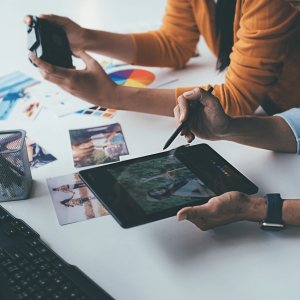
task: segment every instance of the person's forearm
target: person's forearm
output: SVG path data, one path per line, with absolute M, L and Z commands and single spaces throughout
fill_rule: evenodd
M 173 110 L 176 104 L 175 99 L 175 90 L 169 89 L 155 89 L 135 88 L 131 87 L 117 86 L 111 96 L 108 103 L 105 100 L 105 104 L 111 108 L 138 112 L 154 114 L 173 117 Z M 101 107 L 101 99 L 99 104 Z
M 273 117 L 265 117 L 246 116 L 242 117 L 233 117 L 230 119 L 230 123 L 228 131 L 221 139 L 227 140 L 250 146 L 260 148 L 282 152 L 290 152 L 295 153 L 297 150 L 297 145 L 295 137 L 290 127 L 283 118 L 277 116 Z
M 119 34 L 102 31 L 92 30 L 88 29 L 84 29 L 82 45 L 82 50 L 96 53 L 118 59 L 131 64 L 134 62 L 135 52 L 134 43 L 132 37 L 128 34 Z
M 266 199 L 261 197 L 255 197 L 247 195 L 245 199 L 243 207 L 243 211 L 241 220 L 251 221 L 255 222 L 259 222 L 263 221 L 266 217 L 267 211 L 267 206 Z M 300 227 L 300 199 L 283 199 L 282 214 L 282 220 L 284 225 L 291 226 L 295 226 Z

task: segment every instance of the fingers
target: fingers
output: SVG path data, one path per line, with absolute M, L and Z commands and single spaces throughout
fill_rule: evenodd
M 41 69 L 50 74 L 57 77 L 66 78 L 71 76 L 72 74 L 72 69 L 68 69 L 55 66 L 52 65 L 44 61 L 32 54 L 29 57 L 32 61 L 35 64 Z
M 48 73 L 42 69 L 39 68 L 38 70 L 44 79 L 60 86 L 65 85 L 65 79 L 60 77 L 58 77 Z
M 203 205 L 192 207 L 186 207 L 180 210 L 177 214 L 177 219 L 178 221 L 187 220 L 193 223 L 200 229 L 204 231 L 210 229 L 209 224 L 208 224 L 206 219 L 205 204 Z
M 173 109 L 176 125 L 177 128 L 181 123 L 180 118 L 180 108 L 178 104 L 174 109 L 174 111 Z
M 23 20 L 23 21 L 26 25 L 30 25 L 32 20 L 30 19 L 32 19 L 32 15 L 26 15 Z
M 179 119 L 181 123 L 185 121 L 187 121 L 186 120 L 188 116 L 189 103 L 187 99 L 182 95 L 178 97 L 178 103 L 180 114 Z
M 85 63 L 88 68 L 93 67 L 97 65 L 100 66 L 97 62 L 96 60 L 95 60 L 89 55 L 85 52 L 83 51 L 79 51 L 77 52 L 73 52 L 73 55 L 78 58 L 81 58 Z
M 186 99 L 191 100 L 198 100 L 205 106 L 207 106 L 213 109 L 218 109 L 221 107 L 222 107 L 218 99 L 210 93 L 198 87 L 194 89 L 194 90 L 183 93 L 183 95 Z
M 61 26 L 63 26 L 67 23 L 68 19 L 66 17 L 62 17 L 57 15 L 49 14 L 51 15 L 41 14 L 40 13 L 39 18 L 40 18 L 44 19 L 50 22 L 51 23 Z

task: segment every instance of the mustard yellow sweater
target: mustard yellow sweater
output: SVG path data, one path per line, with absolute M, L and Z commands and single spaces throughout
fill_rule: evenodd
M 252 114 L 254 110 L 268 98 L 282 111 L 295 106 L 300 106 L 300 47 L 298 43 L 300 36 L 300 13 L 282 0 L 237 0 L 233 29 L 234 41 L 233 50 L 230 56 L 231 62 L 226 73 L 224 84 L 214 86 L 214 95 L 218 97 L 227 114 L 234 115 L 243 115 Z M 168 0 L 168 3 L 162 26 L 159 30 L 140 34 L 132 34 L 136 53 L 134 64 L 148 66 L 171 67 L 182 68 L 194 54 L 200 35 L 204 38 L 211 51 L 217 56 L 219 51 L 219 40 L 215 38 L 215 5 L 214 0 Z M 195 87 L 176 88 L 176 97 L 186 91 L 190 90 Z

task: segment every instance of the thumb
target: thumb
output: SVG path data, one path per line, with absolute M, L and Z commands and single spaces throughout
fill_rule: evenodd
M 192 90 L 193 91 L 186 92 L 182 95 L 186 98 L 190 100 L 198 100 L 205 106 L 216 109 L 221 107 L 221 105 L 218 99 L 210 93 L 206 91 L 201 88 L 198 87 Z
M 196 207 L 186 207 L 180 210 L 177 214 L 177 219 L 178 221 L 187 220 L 191 220 L 197 218 L 197 216 L 199 213 L 200 206 L 197 206 L 197 210 Z
M 95 59 L 94 59 L 89 55 L 85 52 L 83 51 L 79 51 L 75 52 L 72 52 L 75 57 L 77 58 L 81 58 L 85 63 L 87 67 L 88 68 L 92 67 L 93 64 L 97 63 Z

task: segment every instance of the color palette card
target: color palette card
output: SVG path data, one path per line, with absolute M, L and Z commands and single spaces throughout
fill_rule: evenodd
M 96 117 L 110 118 L 114 116 L 117 111 L 118 110 L 105 108 L 99 106 L 95 106 L 84 110 L 81 110 L 76 112 L 77 114 L 88 115 Z
M 166 73 L 169 71 L 159 68 L 154 68 L 134 67 L 126 65 L 128 66 L 122 66 L 106 70 L 111 79 L 116 83 L 123 86 L 135 87 L 144 88 L 154 88 L 177 80 L 178 79 Z

